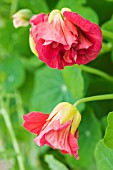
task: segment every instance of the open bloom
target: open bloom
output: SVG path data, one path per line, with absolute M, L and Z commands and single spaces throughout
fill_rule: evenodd
M 78 154 L 78 127 L 81 120 L 81 116 L 77 109 L 72 105 L 66 102 L 62 102 L 55 107 L 51 113 L 52 114 L 46 114 L 39 112 L 32 112 L 24 116 L 24 125 L 23 123 L 24 128 L 33 133 L 37 135 L 37 136 L 34 141 L 35 141 L 37 145 L 42 146 L 46 144 L 53 148 L 54 149 L 60 149 L 63 154 L 69 153 L 70 155 L 74 155 L 76 159 L 79 159 Z
M 46 64 L 52 68 L 64 69 L 64 66 L 70 66 L 74 64 L 85 64 L 95 59 L 99 53 L 102 46 L 102 34 L 100 29 L 98 25 L 93 23 L 88 20 L 85 19 L 78 14 L 70 11 L 68 8 L 64 8 L 60 11 L 58 10 L 54 10 L 48 15 L 44 14 L 44 13 L 37 15 L 33 16 L 30 21 L 31 25 L 30 36 L 30 46 L 32 51 L 38 56 L 39 56 L 39 59 L 46 63 Z
M 29 25 L 29 20 L 32 15 L 31 11 L 28 9 L 24 9 L 20 10 L 17 12 L 12 16 L 13 18 L 13 24 L 15 28 L 21 27 L 25 27 Z

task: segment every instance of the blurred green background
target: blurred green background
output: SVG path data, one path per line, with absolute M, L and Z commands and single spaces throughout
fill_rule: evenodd
M 67 101 L 73 103 L 78 99 L 87 96 L 109 93 L 113 93 L 113 36 L 113 0 L 94 0 L 96 1 L 88 0 L 47 0 L 0 0 L 0 113 L 0 170 L 80 170 L 113 170 L 113 166 L 112 162 L 113 158 L 113 150 L 106 147 L 101 139 L 103 138 L 107 124 L 106 118 L 109 112 L 113 110 L 113 100 L 107 101 L 90 102 L 86 104 L 83 104 L 78 107 L 82 115 L 82 121 L 79 128 L 79 144 L 80 148 L 79 152 L 80 160 L 78 161 L 68 155 L 62 155 L 59 150 L 54 150 L 46 146 L 39 148 L 32 140 L 36 137 L 23 129 L 22 125 L 23 121 L 22 116 L 31 111 L 41 111 L 49 114 L 56 104 L 63 101 Z M 97 58 L 86 66 L 96 68 L 112 76 L 110 80 L 105 79 L 96 75 L 88 73 L 86 70 L 78 67 L 66 67 L 64 70 L 60 71 L 50 68 L 40 61 L 33 55 L 29 47 L 29 27 L 14 29 L 12 22 L 12 15 L 17 11 L 24 8 L 29 8 L 35 15 L 41 12 L 48 13 L 53 9 L 60 9 L 63 7 L 68 7 L 82 15 L 84 17 L 100 25 L 102 29 L 106 30 L 112 36 L 104 35 L 103 38 L 103 46 L 100 54 Z M 18 166 L 18 151 L 15 153 L 12 141 L 15 137 L 21 152 L 22 161 L 24 165 L 23 169 Z M 13 128 L 12 135 L 9 130 L 11 124 Z M 7 124 L 9 120 L 10 125 Z M 105 160 L 107 156 L 108 161 Z

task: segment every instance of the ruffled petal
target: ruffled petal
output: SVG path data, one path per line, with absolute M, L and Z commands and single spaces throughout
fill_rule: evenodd
M 37 24 L 45 21 L 45 19 L 46 21 L 48 17 L 43 13 L 42 14 L 34 15 L 35 16 L 31 17 L 30 22 L 32 25 L 37 25 Z
M 46 122 L 46 121 L 49 116 L 49 114 L 44 114 L 40 112 L 32 112 L 23 116 L 24 120 L 24 121 L 23 125 L 25 129 L 33 133 L 38 135 L 40 132 L 42 128 Z
M 78 39 L 79 42 L 76 48 L 77 50 L 82 49 L 87 49 L 93 45 L 94 44 L 90 42 L 87 38 L 87 37 L 84 36 L 82 32 L 79 32 L 79 41 Z
M 68 152 L 65 150 L 61 150 L 62 153 L 65 154 L 69 153 L 70 155 L 74 155 L 74 157 L 78 160 L 79 159 L 78 154 L 78 148 L 79 150 L 78 143 L 78 130 L 77 130 L 74 136 L 70 133 L 69 134 L 68 140 L 68 144 L 70 148 L 70 152 Z
M 78 160 L 79 159 L 78 154 L 78 149 L 79 149 L 78 145 L 78 141 L 70 132 L 69 136 L 69 140 L 68 138 L 70 148 L 71 150 L 70 155 L 74 155 L 74 157 Z
M 62 131 L 62 130 L 67 128 L 71 123 L 71 121 L 70 121 L 66 123 L 61 125 L 59 120 L 56 121 L 52 121 L 54 122 L 49 121 L 51 122 L 46 122 L 46 123 L 40 133 L 35 139 L 36 140 L 34 140 L 36 144 L 37 142 L 37 145 L 41 146 L 45 144 L 47 144 L 48 145 L 49 143 L 49 147 L 51 144 L 52 147 L 56 147 L 52 145 L 51 141 L 48 140 L 49 136 L 53 133 L 51 132 L 55 133 L 54 132 Z
M 100 29 L 98 25 L 93 23 L 88 20 L 83 18 L 83 17 L 78 14 L 74 12 L 71 12 L 65 11 L 63 14 L 66 18 L 77 26 L 81 28 L 80 29 L 89 34 L 95 36 L 95 38 L 101 40 L 102 38 L 102 34 Z
M 65 128 L 67 129 L 64 129 L 56 131 L 53 130 L 49 132 L 46 134 L 45 135 L 45 139 L 50 143 L 53 148 L 67 151 L 68 153 L 70 150 L 68 143 L 68 140 L 69 128 Z
M 67 45 L 67 43 L 64 37 L 64 36 L 61 25 L 60 20 L 60 19 L 59 15 L 56 15 L 54 20 L 53 20 L 51 24 L 47 21 L 46 22 L 42 22 L 37 25 L 36 28 L 35 32 L 37 32 L 40 39 L 41 38 L 45 40 L 54 41 L 62 44 Z
M 45 45 L 46 43 L 47 42 L 42 39 L 38 39 L 37 43 L 36 44 L 36 49 L 38 53 L 39 57 L 39 59 L 46 63 L 49 67 L 54 68 L 62 69 L 63 67 L 61 56 L 59 54 L 59 49 L 60 51 L 62 47 L 60 46 L 62 45 L 59 45 L 55 48 L 53 48 L 53 43 L 48 42 L 49 45 Z
M 99 53 L 102 46 L 102 33 L 98 25 L 91 22 L 86 19 L 82 18 L 79 14 L 72 12 L 65 11 L 63 14 L 67 19 L 78 27 L 78 29 L 84 33 L 84 37 L 90 41 L 93 45 L 88 45 L 88 41 L 86 47 L 90 46 L 89 47 L 87 51 L 86 49 L 86 53 L 84 55 L 80 55 L 80 53 L 77 57 L 76 63 L 79 64 L 86 64 L 92 60 L 94 60 L 97 56 Z M 82 41 L 85 43 L 83 43 L 85 46 L 86 42 L 87 41 Z M 81 40 L 83 38 L 82 36 Z M 79 49 L 81 48 L 80 46 Z

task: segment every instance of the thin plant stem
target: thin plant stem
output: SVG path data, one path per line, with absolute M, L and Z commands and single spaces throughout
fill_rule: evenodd
M 22 118 L 24 114 L 24 112 L 22 100 L 19 92 L 17 91 L 15 91 L 15 99 L 16 105 L 18 116 L 19 123 L 22 124 L 23 119 Z
M 113 76 L 111 76 L 108 74 L 98 69 L 89 67 L 90 66 L 83 65 L 77 66 L 79 65 L 75 65 L 75 67 L 79 68 L 84 71 L 89 73 L 92 74 L 99 76 L 107 80 L 108 81 L 112 82 L 113 84 Z
M 1 113 L 3 117 L 8 130 L 10 135 L 13 146 L 16 154 L 17 155 L 17 159 L 19 167 L 20 170 L 25 170 L 22 156 L 20 150 L 17 140 L 15 135 L 11 121 L 8 113 L 6 107 L 5 109 L 5 105 L 2 100 L 2 106 L 0 112 Z
M 88 97 L 80 99 L 74 103 L 74 105 L 75 107 L 79 105 L 81 103 L 93 101 L 102 100 L 108 100 L 113 99 L 113 94 L 107 94 L 103 95 L 100 95 Z
M 104 37 L 108 38 L 113 39 L 113 33 L 109 31 L 102 29 L 102 31 L 103 37 Z

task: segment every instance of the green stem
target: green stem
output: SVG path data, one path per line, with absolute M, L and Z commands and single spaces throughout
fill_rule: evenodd
M 79 65 L 81 66 L 75 65 L 75 67 L 77 67 L 86 72 L 99 76 L 113 83 L 113 77 L 106 73 L 100 70 L 93 68 L 90 67 L 85 65 Z
M 105 30 L 102 29 L 102 33 L 104 37 L 108 38 L 113 39 L 113 33 L 109 31 Z
M 74 105 L 75 107 L 81 103 L 93 101 L 102 100 L 106 100 L 113 99 L 113 94 L 106 94 L 104 95 L 100 95 L 88 97 L 80 99 L 74 103 Z
M 19 123 L 22 124 L 23 119 L 22 118 L 24 114 L 24 111 L 21 97 L 18 91 L 15 91 L 15 99 L 16 105 L 18 116 Z
M 20 150 L 16 137 L 12 126 L 11 121 L 6 109 L 4 104 L 2 103 L 1 102 L 2 106 L 1 110 L 0 110 L 3 117 L 8 130 L 11 137 L 12 142 L 15 152 L 17 156 L 17 159 L 19 167 L 20 170 L 25 170 L 23 161 Z
M 10 11 L 10 14 L 11 16 L 16 12 L 17 8 L 18 0 L 12 0 Z

